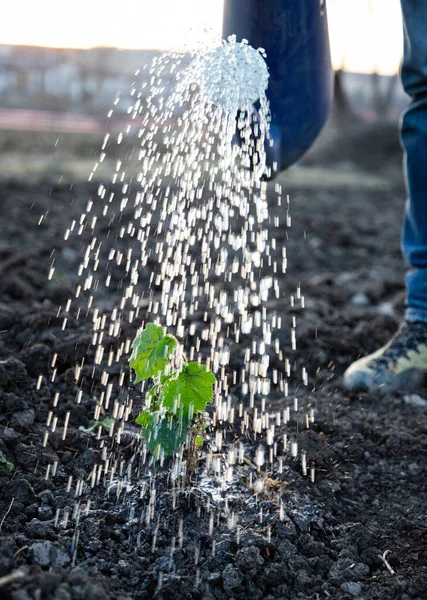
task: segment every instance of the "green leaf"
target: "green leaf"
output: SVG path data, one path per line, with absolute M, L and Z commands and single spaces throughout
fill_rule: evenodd
M 79 429 L 80 430 L 86 433 L 92 434 L 94 435 L 99 426 L 103 428 L 107 431 L 109 432 L 112 424 L 115 422 L 115 419 L 109 417 L 105 417 L 102 421 L 95 421 L 88 427 L 80 426 Z
M 158 393 L 160 386 L 159 384 L 156 384 L 147 392 L 145 400 L 146 408 L 149 412 L 153 412 L 159 410 L 160 406 L 160 399 Z
M 195 442 L 196 447 L 201 447 L 203 444 L 203 439 L 204 439 L 202 434 L 200 434 L 196 437 Z
M 111 426 L 114 422 L 115 424 L 115 419 L 114 419 L 110 417 L 105 417 L 101 423 L 100 421 L 100 424 L 105 430 L 110 431 Z
M 2 450 L 0 450 L 0 464 L 4 464 L 9 472 L 13 471 L 14 467 L 14 464 L 10 461 L 7 459 Z
M 171 379 L 165 383 L 162 392 L 162 402 L 165 407 L 175 413 L 181 407 L 185 415 L 194 415 L 199 412 L 205 410 L 207 403 L 213 401 L 213 391 L 212 387 L 215 382 L 215 375 L 203 365 L 196 362 L 191 362 L 186 365 L 175 379 Z
M 138 416 L 137 422 L 142 424 L 141 433 L 152 455 L 157 459 L 161 455 L 167 457 L 179 451 L 182 445 L 185 443 L 189 426 L 189 420 L 188 416 L 180 415 L 172 415 L 169 413 L 163 414 L 159 412 L 153 413 L 145 411 Z
M 165 335 L 163 327 L 152 324 L 147 324 L 146 328 L 136 337 L 132 345 L 133 351 L 130 360 L 130 366 L 134 369 L 136 376 L 135 383 L 158 376 L 165 368 L 171 355 L 176 347 L 177 339 L 170 335 Z
M 153 424 L 153 418 L 155 414 L 158 411 L 144 410 L 145 411 L 141 412 L 135 420 L 135 423 L 140 425 L 144 428 L 149 429 Z

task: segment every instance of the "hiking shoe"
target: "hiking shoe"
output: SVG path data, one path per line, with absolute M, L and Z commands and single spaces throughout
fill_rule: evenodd
M 386 345 L 374 353 L 358 360 L 349 367 L 344 374 L 343 383 L 346 390 L 350 392 L 363 392 L 380 391 L 385 393 L 394 392 L 412 392 L 422 384 L 427 371 L 427 324 L 419 322 L 405 322 Z

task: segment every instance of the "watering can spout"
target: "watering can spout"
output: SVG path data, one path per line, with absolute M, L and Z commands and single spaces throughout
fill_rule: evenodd
M 274 143 L 267 148 L 267 160 L 273 170 L 280 171 L 297 161 L 314 142 L 327 120 L 332 102 L 332 76 L 325 0 L 224 0 L 223 37 L 235 34 L 238 39 L 246 38 L 253 47 L 263 47 L 266 52 L 266 60 L 269 71 L 269 83 L 267 92 L 271 113 L 271 137 Z

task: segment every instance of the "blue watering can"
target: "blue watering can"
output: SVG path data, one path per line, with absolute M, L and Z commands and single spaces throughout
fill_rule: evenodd
M 267 93 L 272 116 L 271 133 L 274 143 L 272 147 L 267 148 L 267 158 L 270 166 L 276 163 L 279 172 L 297 161 L 316 139 L 328 117 L 332 101 L 332 77 L 325 0 L 224 0 L 223 37 L 235 34 L 238 40 L 245 38 L 254 48 L 263 47 L 267 54 L 266 60 L 270 75 Z

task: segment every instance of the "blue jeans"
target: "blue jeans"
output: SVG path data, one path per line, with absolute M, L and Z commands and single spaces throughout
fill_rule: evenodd
M 406 275 L 407 299 L 406 320 L 427 322 L 427 0 L 401 0 L 402 13 L 404 24 L 404 56 L 401 74 L 403 87 L 411 99 L 411 103 L 402 116 L 401 127 L 401 138 L 405 153 L 405 171 L 408 196 L 405 215 L 402 240 L 403 254 L 411 268 Z

